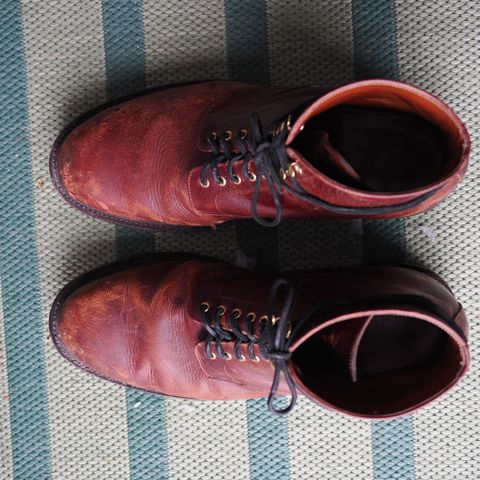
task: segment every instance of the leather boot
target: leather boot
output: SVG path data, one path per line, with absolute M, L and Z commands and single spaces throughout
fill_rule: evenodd
M 267 397 L 271 412 L 282 414 L 292 410 L 298 391 L 322 406 L 353 416 L 373 418 L 388 418 L 408 413 L 428 403 L 452 387 L 467 370 L 469 355 L 466 341 L 467 325 L 464 311 L 444 282 L 431 272 L 411 267 L 358 267 L 284 273 L 280 279 L 270 273 L 260 274 L 225 263 L 208 260 L 187 260 L 172 257 L 110 265 L 87 274 L 68 284 L 59 294 L 52 308 L 50 320 L 51 336 L 61 355 L 80 368 L 110 381 L 148 391 L 171 396 L 207 400 L 231 400 Z M 280 406 L 277 395 L 289 395 L 289 405 Z
M 154 90 L 97 110 L 77 120 L 60 134 L 53 148 L 50 163 L 53 182 L 61 194 L 70 204 L 95 217 L 127 226 L 156 229 L 164 225 L 189 226 L 214 226 L 229 220 L 252 218 L 265 225 L 277 225 L 282 218 L 300 219 L 317 218 L 380 218 L 412 215 L 434 206 L 450 192 L 464 176 L 469 150 L 469 140 L 466 130 L 452 110 L 439 100 L 420 89 L 395 81 L 369 80 L 351 84 L 328 92 L 319 88 L 288 88 L 224 81 L 206 82 Z

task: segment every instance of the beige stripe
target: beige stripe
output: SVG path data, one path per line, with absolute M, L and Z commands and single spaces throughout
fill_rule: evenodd
M 217 478 L 227 478 L 233 480 L 243 480 L 249 478 L 248 443 L 246 437 L 247 428 L 245 402 L 204 402 L 173 399 L 167 399 L 166 406 L 169 446 L 169 479 L 174 480 L 191 480 Z
M 343 0 L 332 2 L 320 2 L 313 0 L 305 0 L 301 2 L 293 2 L 286 0 L 268 0 L 267 5 L 271 79 L 272 83 L 282 85 L 310 85 L 331 86 L 351 81 L 353 77 L 353 44 L 352 37 L 351 4 L 350 0 Z
M 470 347 L 473 361 L 468 375 L 450 394 L 414 416 L 416 478 L 425 479 L 478 478 L 478 459 L 480 451 L 480 371 L 477 359 L 480 355 L 480 328 L 477 320 L 480 315 L 480 303 L 478 294 L 480 290 L 480 248 L 479 237 L 480 185 L 478 181 L 480 173 L 478 150 L 474 148 L 467 176 L 458 189 L 444 202 L 431 211 L 405 221 L 408 249 L 412 259 L 436 271 L 445 278 L 466 310 L 470 323 Z M 397 2 L 397 32 L 399 65 L 402 79 L 427 89 L 449 103 L 466 124 L 474 146 L 480 143 L 480 124 L 478 114 L 480 107 L 480 94 L 477 84 L 480 77 L 479 44 L 480 19 L 477 1 L 431 2 L 418 2 L 402 0 Z
M 10 425 L 9 404 L 8 375 L 7 369 L 6 356 L 5 335 L 4 328 L 3 305 L 0 301 L 0 478 L 7 480 L 13 479 L 13 468 L 12 457 L 11 434 Z M 0 286 L 0 300 L 2 297 L 1 284 Z
M 223 1 L 219 0 L 200 2 L 194 0 L 162 2 L 155 0 L 143 0 L 145 39 L 145 49 L 147 73 L 147 78 L 149 85 L 177 83 L 207 79 L 227 78 L 226 47 L 226 39 Z
M 79 3 L 25 1 L 23 7 L 23 19 L 28 88 L 29 114 L 37 227 L 37 245 L 41 291 L 41 302 L 44 326 L 45 355 L 52 457 L 53 478 L 64 480 L 83 478 L 106 478 L 125 479 L 129 477 L 127 432 L 124 393 L 123 389 L 91 377 L 70 365 L 57 354 L 48 336 L 48 316 L 51 303 L 58 290 L 74 276 L 97 265 L 114 259 L 114 230 L 112 226 L 89 218 L 65 204 L 54 190 L 49 179 L 48 166 L 49 150 L 59 130 L 79 114 L 104 100 L 105 78 L 101 8 L 101 1 L 87 0 Z
M 331 479 L 354 480 L 372 478 L 371 431 L 370 422 L 362 420 L 355 420 L 320 408 L 305 398 L 301 397 L 296 408 L 289 417 L 290 469 L 290 479 Z
M 353 48 L 351 14 L 351 1 L 325 3 L 312 1 L 294 2 L 271 0 L 268 4 L 268 25 L 270 48 L 270 69 L 272 82 L 276 84 L 333 86 L 353 80 Z M 340 478 L 345 479 L 372 478 L 370 423 L 352 420 L 326 411 L 302 397 L 289 420 L 289 447 L 291 479 L 317 478 Z M 360 263 L 362 256 L 362 222 L 306 222 L 283 222 L 279 230 L 279 256 L 281 269 L 296 269 L 347 265 Z
M 227 77 L 226 48 L 223 1 L 217 0 L 210 2 L 157 2 L 153 0 L 144 0 L 145 49 L 148 84 L 165 84 Z M 247 479 L 249 460 L 245 403 L 197 402 L 168 398 L 166 402 L 166 414 L 170 479 L 185 480 L 203 478 L 216 478 Z M 236 248 L 235 225 L 229 224 L 214 230 L 206 229 L 184 232 L 162 232 L 156 235 L 156 249 L 162 252 L 186 252 L 207 255 L 222 259 L 233 262 L 237 255 Z
M 225 403 L 219 402 L 194 402 L 171 398 L 166 398 L 166 415 L 170 479 L 187 480 L 195 480 L 199 478 L 222 478 L 222 475 L 232 480 L 248 478 L 249 455 L 246 411 L 244 402 Z M 162 252 L 185 252 L 206 255 L 232 262 L 235 260 L 236 253 L 235 224 L 226 224 L 215 230 L 203 229 L 186 232 L 164 232 L 156 236 L 156 250 Z M 221 257 L 217 254 L 221 251 Z
M 302 396 L 293 412 L 289 417 L 290 479 L 321 478 L 363 479 L 372 478 L 371 443 L 371 428 L 369 422 L 353 420 L 335 413 L 327 412 Z M 280 256 L 282 269 L 336 267 L 344 265 L 361 263 L 362 226 L 360 221 L 350 222 L 310 222 L 287 222 L 280 227 Z M 319 285 L 320 290 L 325 286 Z

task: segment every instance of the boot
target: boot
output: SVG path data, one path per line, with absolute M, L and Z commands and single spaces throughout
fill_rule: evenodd
M 288 88 L 224 81 L 206 82 L 154 90 L 97 110 L 77 120 L 60 134 L 52 150 L 50 165 L 53 182 L 61 194 L 70 204 L 95 217 L 127 226 L 154 229 L 165 225 L 186 226 L 214 226 L 229 220 L 253 218 L 263 225 L 277 225 L 282 219 L 335 218 L 382 218 L 412 215 L 432 207 L 452 191 L 465 174 L 469 149 L 469 140 L 466 130 L 453 111 L 439 100 L 420 89 L 398 82 L 383 80 L 369 80 L 351 84 L 328 92 L 319 88 Z
M 60 353 L 73 364 L 104 379 L 151 392 L 178 397 L 206 400 L 234 400 L 267 397 L 270 411 L 283 415 L 293 409 L 298 391 L 320 405 L 356 417 L 385 418 L 406 414 L 428 403 L 452 387 L 466 372 L 469 361 L 466 318 L 463 310 L 445 283 L 433 273 L 413 267 L 358 267 L 286 273 L 280 279 L 269 273 L 261 274 L 217 261 L 161 257 L 154 260 L 138 260 L 106 266 L 74 280 L 61 291 L 52 308 L 50 319 L 51 337 Z M 284 406 L 277 396 L 289 395 L 289 402 Z

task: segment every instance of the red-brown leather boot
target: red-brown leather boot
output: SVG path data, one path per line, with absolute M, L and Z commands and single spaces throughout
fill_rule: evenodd
M 228 264 L 207 260 L 159 260 L 141 260 L 103 267 L 73 281 L 62 290 L 53 305 L 50 320 L 51 336 L 61 354 L 82 369 L 117 383 L 165 395 L 206 400 L 234 400 L 269 396 L 268 405 L 273 412 L 286 413 L 294 406 L 297 389 L 317 403 L 340 412 L 361 417 L 384 418 L 402 415 L 430 402 L 455 384 L 466 371 L 469 362 L 466 316 L 446 284 L 433 273 L 411 267 L 361 267 L 285 273 L 279 280 L 272 274 L 260 274 Z M 282 409 L 275 400 L 276 396 L 290 394 L 290 404 Z
M 59 136 L 52 150 L 51 171 L 54 184 L 68 202 L 87 213 L 105 220 L 129 226 L 155 229 L 163 225 L 212 226 L 233 219 L 254 218 L 262 224 L 275 225 L 283 218 L 379 218 L 411 215 L 432 207 L 446 196 L 464 176 L 469 150 L 469 140 L 466 130 L 452 110 L 439 100 L 420 89 L 395 81 L 369 80 L 351 84 L 328 92 L 319 88 L 288 88 L 223 81 L 208 82 L 158 89 L 95 111 L 79 119 Z

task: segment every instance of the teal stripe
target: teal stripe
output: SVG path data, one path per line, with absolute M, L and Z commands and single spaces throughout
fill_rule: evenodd
M 364 261 L 368 263 L 395 264 L 403 263 L 405 256 L 406 243 L 404 219 L 385 219 L 383 220 L 363 220 L 364 243 L 363 247 Z
M 103 0 L 103 16 L 104 38 L 107 84 L 107 91 L 109 98 L 121 96 L 145 88 L 146 77 L 145 66 L 143 19 L 142 4 L 141 0 Z M 157 479 L 161 480 L 168 479 L 168 456 L 164 398 L 162 397 L 131 389 L 126 389 L 130 477 L 134 480 Z M 116 226 L 116 254 L 118 258 L 152 253 L 155 249 L 155 237 L 151 232 L 138 231 Z
M 9 393 L 9 399 L 14 477 L 23 480 L 51 479 L 51 458 L 48 419 L 48 409 L 45 378 L 45 363 L 43 347 L 44 334 L 40 303 L 38 263 L 36 249 L 34 200 L 32 186 L 32 173 L 29 134 L 25 65 L 23 46 L 21 1 L 14 0 L 3 5 L 0 32 L 1 55 L 0 61 L 0 155 L 2 166 L 0 197 L 1 204 L 0 261 Z
M 257 83 L 268 83 L 270 78 L 266 5 L 264 0 L 225 0 L 225 13 L 227 44 L 228 63 L 229 77 L 234 80 Z
M 352 19 L 353 23 L 355 75 L 357 79 L 374 78 L 398 78 L 398 69 L 396 43 L 396 21 L 394 0 L 352 0 Z M 375 480 L 410 480 L 415 478 L 413 423 L 411 416 L 397 420 L 377 422 L 372 422 L 372 436 L 373 468 Z M 373 220 L 364 221 L 364 258 L 366 262 L 399 263 L 405 258 L 405 232 L 403 219 L 377 221 Z
M 145 88 L 145 63 L 142 0 L 102 0 L 104 42 L 107 82 L 107 94 L 110 99 L 128 94 Z
M 248 0 L 225 0 L 226 34 L 229 77 L 234 80 L 262 83 L 268 83 L 270 78 L 268 44 L 266 1 Z M 247 417 L 249 448 L 250 476 L 253 480 L 275 479 L 282 480 L 289 478 L 288 424 L 286 419 L 275 417 L 268 411 L 265 399 L 247 401 Z M 238 247 L 248 256 L 256 259 L 258 269 L 275 269 L 278 265 L 278 234 L 277 229 L 263 227 L 248 221 L 243 221 L 236 224 L 237 240 Z
M 368 78 L 398 78 L 398 69 L 396 45 L 396 28 L 395 5 L 394 0 L 352 0 L 352 14 L 354 45 L 354 66 L 355 76 L 357 80 Z
M 401 418 L 388 421 L 376 421 L 372 422 L 372 443 L 374 471 L 374 476 L 375 480 L 415 480 L 415 468 L 413 458 L 413 452 L 414 448 L 413 439 L 413 420 L 411 416 Z
M 247 400 L 247 419 L 249 444 L 250 478 L 253 480 L 267 480 L 271 479 L 280 480 L 290 479 L 289 462 L 288 439 L 288 421 L 286 417 L 281 417 L 275 416 L 268 411 L 265 399 Z

